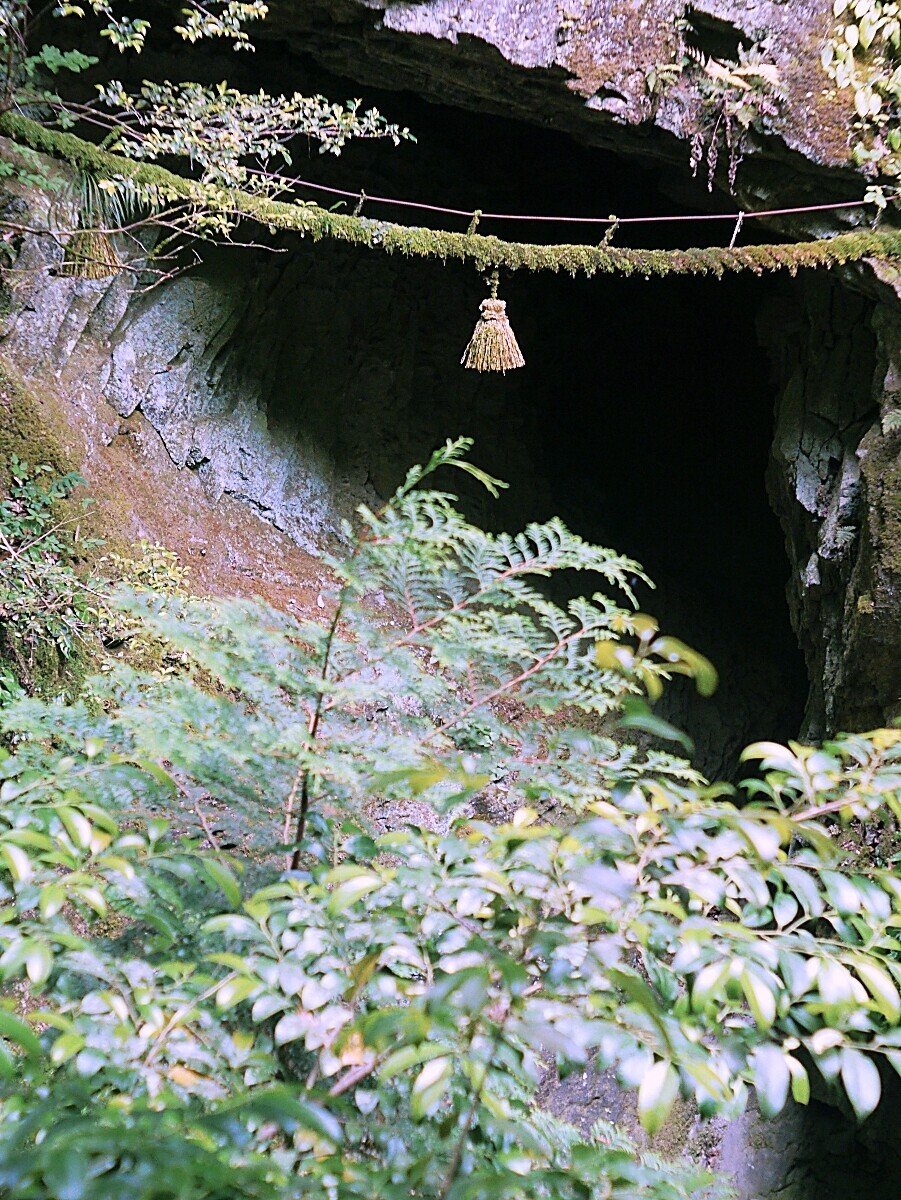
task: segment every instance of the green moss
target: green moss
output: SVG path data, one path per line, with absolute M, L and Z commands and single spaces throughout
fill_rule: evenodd
M 0 495 L 4 494 L 10 482 L 9 465 L 14 455 L 34 466 L 46 464 L 61 474 L 77 469 L 78 464 L 67 444 L 67 428 L 52 405 L 26 386 L 8 364 L 0 358 Z M 21 657 L 7 640 L 0 636 L 0 673 L 5 664 L 30 693 L 48 697 L 64 693 L 72 697 L 78 693 L 86 676 L 95 669 L 97 658 L 94 647 L 87 642 L 78 645 L 65 659 L 53 645 L 39 644 L 27 658 Z M 73 501 L 61 501 L 60 516 L 81 511 Z M 90 563 L 81 566 L 89 570 Z
M 481 271 L 497 265 L 514 270 L 567 272 L 572 275 L 604 273 L 637 274 L 649 277 L 673 274 L 722 274 L 747 270 L 757 273 L 839 265 L 867 258 L 901 259 L 901 230 L 861 230 L 811 242 L 729 248 L 702 248 L 675 251 L 645 250 L 586 245 L 537 245 L 504 241 L 496 237 L 426 229 L 330 212 L 316 205 L 273 201 L 240 192 L 211 192 L 209 188 L 154 165 L 138 163 L 103 150 L 69 133 L 48 129 L 27 118 L 8 113 L 0 117 L 0 131 L 21 143 L 100 176 L 120 175 L 157 190 L 164 201 L 190 200 L 277 230 L 292 231 L 316 240 L 331 238 L 351 244 L 409 256 L 469 262 Z
M 25 386 L 15 372 L 0 357 L 0 490 L 5 489 L 9 482 L 8 463 L 14 455 L 35 465 L 48 464 L 61 474 L 78 468 L 73 456 L 66 445 L 63 430 L 56 425 L 52 406 L 41 401 L 30 389 Z
M 693 1127 L 697 1118 L 697 1110 L 692 1101 L 679 1097 L 668 1119 L 651 1141 L 654 1152 L 668 1159 L 677 1159 L 690 1153 Z
M 892 576 L 901 577 L 901 469 L 896 458 L 893 462 L 887 463 L 885 472 L 882 478 L 884 500 L 884 521 L 882 533 L 884 568 Z

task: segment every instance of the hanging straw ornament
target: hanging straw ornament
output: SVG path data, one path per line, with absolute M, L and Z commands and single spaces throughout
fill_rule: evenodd
M 491 296 L 481 303 L 479 318 L 471 339 L 460 361 L 465 368 L 485 372 L 504 372 L 525 366 L 524 359 L 506 314 L 506 303 L 498 298 L 498 273 L 495 269 L 490 276 Z
M 119 255 L 113 235 L 107 230 L 123 225 L 127 219 L 124 202 L 117 194 L 106 191 L 102 183 L 87 171 L 81 171 L 69 186 L 64 197 L 68 208 L 75 208 L 78 213 L 77 225 L 67 241 L 59 274 L 64 277 L 97 280 L 109 278 L 120 272 L 124 265 Z
M 65 277 L 97 280 L 113 277 L 122 270 L 123 265 L 110 235 L 101 229 L 80 228 L 72 234 L 66 246 L 64 258 L 58 273 Z

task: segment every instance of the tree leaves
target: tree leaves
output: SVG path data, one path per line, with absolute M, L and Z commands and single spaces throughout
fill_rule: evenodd
M 379 876 L 366 872 L 359 872 L 339 885 L 334 892 L 328 902 L 328 911 L 333 915 L 341 913 L 368 894 L 378 889 L 383 882 Z
M 760 1028 L 768 1029 L 775 1023 L 777 1011 L 775 995 L 771 986 L 751 969 L 746 969 L 741 973 L 740 980 L 742 987 L 755 1021 Z
M 253 978 L 240 976 L 226 980 L 216 991 L 216 999 L 219 1009 L 228 1010 L 251 996 L 257 989 L 259 985 Z
M 0 1035 L 17 1046 L 33 1059 L 41 1056 L 42 1048 L 39 1039 L 29 1025 L 4 1008 L 0 1008 Z
M 421 1120 L 430 1115 L 439 1104 L 447 1093 L 452 1075 L 452 1067 L 450 1058 L 440 1056 L 429 1061 L 424 1065 L 413 1083 L 411 1096 L 410 1111 L 414 1120 Z
M 806 1105 L 810 1102 L 811 1090 L 810 1079 L 806 1068 L 795 1058 L 790 1055 L 786 1055 L 786 1061 L 791 1075 L 791 1092 L 793 1100 L 798 1104 Z
M 208 858 L 203 863 L 203 869 L 213 884 L 221 889 L 228 903 L 237 908 L 241 902 L 241 889 L 238 881 L 233 871 L 221 860 Z
M 623 728 L 640 730 L 664 741 L 677 743 L 689 754 L 693 753 L 695 747 L 688 735 L 669 722 L 653 713 L 647 704 L 638 697 L 623 697 L 621 704 L 622 715 L 619 719 L 619 723 Z M 598 643 L 605 646 L 610 643 Z
M 643 1128 L 652 1136 L 665 1122 L 671 1111 L 679 1091 L 679 1078 L 671 1063 L 660 1059 L 647 1072 L 639 1085 L 637 1098 L 639 1118 Z
M 881 1082 L 879 1072 L 873 1060 L 859 1049 L 846 1048 L 841 1051 L 841 1079 L 848 1099 L 859 1121 L 865 1120 L 877 1107 L 881 1094 Z
M 901 997 L 897 988 L 888 971 L 871 959 L 860 958 L 854 960 L 854 969 L 869 991 L 876 1006 L 891 1025 L 896 1026 L 901 1022 Z
M 42 990 L 41 1035 L 0 1008 L 0 1188 L 10 1162 L 27 1162 L 32 1191 L 81 1179 L 90 1200 L 123 1185 L 125 1155 L 201 1199 L 284 1200 L 295 1191 L 387 1195 L 437 1196 L 455 1162 L 459 1195 L 582 1200 L 586 1189 L 640 1188 L 649 1200 L 682 1200 L 705 1186 L 603 1141 L 547 1124 L 534 1099 L 549 1062 L 562 1073 L 603 1063 L 637 1093 L 640 1122 L 652 1136 L 665 1124 L 681 1089 L 706 1114 L 736 1115 L 751 1084 L 766 1115 L 811 1098 L 807 1063 L 840 1086 L 860 1119 L 879 1099 L 871 1051 L 899 1063 L 901 889 L 890 870 L 848 870 L 826 828 L 834 812 L 897 817 L 901 733 L 885 729 L 816 746 L 760 744 L 747 752 L 763 769 L 742 796 L 660 751 L 646 753 L 572 723 L 572 713 L 623 712 L 634 728 L 674 737 L 641 699 L 669 676 L 704 669 L 650 619 L 599 595 L 559 608 L 532 583 L 558 570 L 587 570 L 628 586 L 629 560 L 584 542 L 557 521 L 498 537 L 470 527 L 443 493 L 416 490 L 428 472 L 456 463 L 467 445 L 448 443 L 379 514 L 363 513 L 364 532 L 353 562 L 333 565 L 347 592 L 333 635 L 248 602 L 202 602 L 150 591 L 128 600 L 129 619 L 172 646 L 179 670 L 154 676 L 125 667 L 105 675 L 90 707 L 20 701 L 2 712 L 16 752 L 0 758 L 0 882 L 7 888 L 0 924 L 0 974 Z M 178 840 L 186 797 L 210 795 L 236 843 L 255 839 L 249 863 Z M 294 815 L 302 786 L 309 809 L 297 869 L 281 874 L 285 814 Z M 376 620 L 367 597 L 376 592 L 397 603 L 408 624 Z M 501 797 L 498 817 L 484 821 L 481 805 Z M 57 1114 L 67 1114 L 74 1141 L 63 1136 Z
M 774 1117 L 781 1112 L 787 1100 L 791 1076 L 786 1054 L 779 1047 L 771 1045 L 763 1045 L 753 1052 L 750 1062 L 759 1105 L 764 1117 Z

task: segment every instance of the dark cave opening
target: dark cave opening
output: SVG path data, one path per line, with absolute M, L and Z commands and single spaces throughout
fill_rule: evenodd
M 441 440 L 462 434 L 475 438 L 474 461 L 511 484 L 497 501 L 459 474 L 439 482 L 460 494 L 469 516 L 489 527 L 511 529 L 558 514 L 576 532 L 639 560 L 658 587 L 638 589 L 641 605 L 659 619 L 663 628 L 712 658 L 721 676 L 714 700 L 702 700 L 680 679 L 662 703 L 669 718 L 688 729 L 708 770 L 733 774 L 741 747 L 752 740 L 797 737 L 807 691 L 806 666 L 790 622 L 785 590 L 789 572 L 782 532 L 767 496 L 765 477 L 773 428 L 773 384 L 766 355 L 755 339 L 755 311 L 769 290 L 758 280 L 583 280 L 530 276 L 508 280 L 504 291 L 527 366 L 504 376 L 479 376 L 458 366 L 485 288 L 478 277 L 456 266 L 394 261 L 374 253 L 320 245 L 262 265 L 273 281 L 252 301 L 255 314 L 241 332 L 237 368 L 264 397 L 271 424 L 329 457 L 350 503 L 368 486 L 383 497 Z M 596 582 L 577 578 L 571 588 L 591 591 Z
M 300 442 L 304 454 L 330 462 L 346 512 L 369 489 L 383 495 L 440 440 L 463 433 L 476 438 L 475 460 L 512 485 L 496 503 L 454 478 L 472 517 L 497 529 L 559 514 L 574 530 L 638 559 L 658 585 L 641 591 L 641 603 L 671 632 L 713 659 L 722 681 L 714 699 L 701 701 L 681 679 L 662 702 L 669 717 L 690 731 L 706 771 L 733 776 L 741 747 L 754 739 L 795 737 L 801 726 L 808 681 L 784 594 L 789 569 L 782 535 L 765 487 L 776 387 L 756 330 L 756 315 L 774 294 L 791 292 L 791 283 L 754 277 L 654 279 L 520 274 L 502 279 L 502 292 L 526 359 L 525 369 L 500 377 L 474 375 L 458 366 L 486 288 L 476 271 L 454 263 L 395 259 L 379 252 L 279 238 L 279 252 L 212 251 L 200 273 L 242 313 L 215 366 L 216 383 L 263 406 L 277 440 Z M 336 100 L 358 95 L 417 136 L 395 148 L 381 141 L 351 143 L 338 159 L 298 145 L 290 174 L 351 190 L 473 210 L 579 215 L 674 215 L 728 207 L 707 195 L 704 184 L 671 179 L 672 165 L 621 158 L 549 129 L 430 103 L 406 92 L 380 92 L 325 73 L 310 61 L 263 45 L 238 84 L 320 92 Z M 730 242 L 734 224 L 725 221 L 619 227 L 618 244 L 664 248 Z M 478 232 L 527 241 L 600 241 L 602 226 L 483 220 Z M 395 208 L 366 199 L 362 212 L 373 219 L 466 229 L 466 218 Z M 313 527 L 309 490 L 295 499 L 294 528 Z M 739 240 L 765 240 L 764 231 L 748 222 Z M 185 78 L 196 77 L 197 60 L 179 59 Z M 278 524 L 292 525 L 265 502 L 260 505 Z M 688 210 L 671 197 L 694 193 Z M 148 74 L 146 57 L 133 68 Z
M 733 773 L 741 746 L 750 739 L 796 737 L 801 724 L 808 679 L 784 598 L 788 567 L 778 521 L 766 496 L 765 475 L 773 431 L 774 386 L 768 357 L 758 341 L 755 318 L 767 300 L 790 285 L 749 276 L 655 280 L 518 274 L 501 282 L 527 367 L 506 376 L 474 376 L 457 365 L 485 290 L 477 274 L 460 266 L 396 261 L 364 252 L 330 248 L 341 282 L 339 295 L 358 315 L 358 333 L 372 349 L 362 376 L 381 368 L 410 391 L 402 415 L 396 397 L 366 410 L 363 426 L 382 423 L 377 439 L 393 443 L 387 461 L 368 473 L 377 490 L 384 493 L 405 465 L 396 448 L 419 457 L 438 439 L 463 433 L 476 437 L 476 459 L 513 485 L 498 504 L 463 488 L 472 515 L 495 528 L 558 514 L 576 531 L 637 558 L 658 585 L 640 597 L 665 627 L 711 657 L 721 673 L 717 699 L 702 702 L 679 680 L 668 702 L 670 714 L 689 728 L 709 769 Z M 296 173 L 367 192 L 494 211 L 604 215 L 618 213 L 676 214 L 681 210 L 657 185 L 652 172 L 560 135 L 499 118 L 476 116 L 395 94 L 374 97 L 382 111 L 417 130 L 417 144 L 354 146 L 339 159 L 309 158 Z M 630 226 L 630 244 L 672 246 L 731 237 L 731 224 Z M 492 222 L 488 231 L 523 240 L 598 240 L 600 227 Z M 422 220 L 421 216 L 366 202 L 375 219 Z M 352 94 L 352 85 L 328 79 L 321 85 L 331 95 Z M 431 225 L 452 221 L 425 213 Z
M 718 767 L 729 773 L 742 738 L 797 736 L 807 687 L 804 665 L 789 619 L 785 593 L 788 570 L 781 530 L 766 495 L 765 476 L 772 433 L 772 385 L 765 353 L 756 343 L 754 314 L 762 299 L 759 281 L 736 279 L 718 282 L 676 278 L 656 282 L 617 279 L 528 281 L 522 285 L 522 305 L 540 307 L 539 327 L 522 339 L 531 377 L 522 389 L 541 414 L 541 469 L 551 483 L 554 508 L 574 529 L 638 558 L 658 587 L 640 591 L 641 602 L 666 628 L 712 658 L 721 673 L 715 716 L 682 685 L 669 700 L 673 716 L 686 724 L 708 755 L 722 753 Z M 520 295 L 511 288 L 511 308 Z

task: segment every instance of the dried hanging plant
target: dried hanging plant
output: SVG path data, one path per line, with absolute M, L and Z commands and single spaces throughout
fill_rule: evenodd
M 63 260 L 59 270 L 60 276 L 97 280 L 114 276 L 125 267 L 115 244 L 115 236 L 111 231 L 123 227 L 130 220 L 132 203 L 127 194 L 116 188 L 105 189 L 94 175 L 86 171 L 80 171 L 66 198 L 78 209 L 78 226 L 68 239 Z
M 123 266 L 111 237 L 104 230 L 80 228 L 73 233 L 67 244 L 64 258 L 59 270 L 59 276 L 97 280 L 115 276 Z
M 485 372 L 504 372 L 526 365 L 506 313 L 506 303 L 498 298 L 498 273 L 495 269 L 490 276 L 491 296 L 481 303 L 479 320 L 460 362 L 465 368 Z

